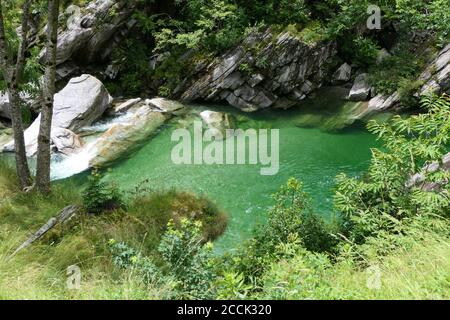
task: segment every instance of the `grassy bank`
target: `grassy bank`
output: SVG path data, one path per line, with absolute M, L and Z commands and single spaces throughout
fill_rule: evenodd
M 73 219 L 63 226 L 59 226 L 50 231 L 40 240 L 11 259 L 10 254 L 34 232 L 67 205 L 73 204 L 83 207 L 83 196 L 76 186 L 68 184 L 56 184 L 51 196 L 45 197 L 33 192 L 26 194 L 20 193 L 17 186 L 14 170 L 4 164 L 0 164 L 0 192 L 2 201 L 0 207 L 0 299 L 156 299 L 167 297 L 173 288 L 168 284 L 153 285 L 142 281 L 142 276 L 134 270 L 122 270 L 114 264 L 109 241 L 125 242 L 143 255 L 151 257 L 157 262 L 161 259 L 158 249 L 158 245 L 171 219 L 177 225 L 185 217 L 202 223 L 202 237 L 204 241 L 213 240 L 224 232 L 227 222 L 225 214 L 221 212 L 209 201 L 184 192 L 168 191 L 137 191 L 127 196 L 126 207 L 94 215 L 87 214 L 84 209 Z M 82 290 L 68 290 L 66 284 L 67 278 L 67 268 L 72 265 L 80 267 L 82 274 Z

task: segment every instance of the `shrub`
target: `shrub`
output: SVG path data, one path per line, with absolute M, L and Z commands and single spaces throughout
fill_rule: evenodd
M 124 207 L 124 203 L 123 196 L 118 187 L 113 183 L 107 183 L 103 181 L 103 176 L 99 171 L 94 170 L 88 180 L 88 184 L 86 188 L 83 192 L 83 202 L 86 209 L 88 213 L 95 214 L 99 214 L 105 211 L 111 211 L 122 208 Z
M 286 185 L 282 186 L 279 192 L 274 195 L 275 205 L 268 213 L 268 220 L 266 224 L 256 228 L 254 238 L 250 239 L 238 253 L 230 257 L 226 257 L 231 268 L 245 276 L 247 281 L 252 281 L 252 279 L 258 279 L 270 264 L 283 258 L 284 253 L 279 250 L 280 245 L 286 244 L 295 239 L 300 242 L 302 247 L 313 252 L 332 252 L 337 242 L 331 234 L 331 227 L 325 223 L 323 219 L 311 212 L 307 195 L 303 191 L 302 183 L 291 177 Z
M 384 141 L 383 150 L 373 149 L 370 167 L 364 179 L 350 178 L 343 174 L 338 176 L 338 184 L 335 196 L 335 205 L 344 218 L 344 225 L 352 241 L 363 243 L 367 237 L 376 237 L 385 233 L 392 234 L 403 232 L 402 220 L 423 215 L 441 216 L 445 217 L 448 213 L 449 193 L 449 184 L 442 183 L 450 179 L 448 171 L 443 170 L 427 171 L 426 166 L 436 161 L 440 163 L 447 150 L 450 139 L 450 101 L 447 96 L 439 97 L 424 97 L 421 104 L 430 111 L 426 114 L 415 115 L 405 119 L 399 116 L 394 117 L 390 122 L 380 124 L 374 121 L 369 123 L 368 129 Z M 418 183 L 414 183 L 411 179 L 418 172 L 422 177 Z M 429 190 L 428 186 L 435 186 L 434 190 Z
M 173 221 L 169 222 L 167 231 L 162 238 L 159 247 L 159 251 L 166 265 L 168 274 L 176 280 L 176 289 L 181 299 L 207 299 L 213 297 L 213 280 L 215 277 L 211 262 L 211 257 L 212 244 L 209 242 L 203 245 L 203 239 L 201 233 L 201 222 L 191 220 L 183 218 L 178 228 Z

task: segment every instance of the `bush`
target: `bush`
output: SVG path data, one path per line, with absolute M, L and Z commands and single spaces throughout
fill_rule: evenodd
M 422 100 L 422 106 L 430 111 L 426 114 L 415 115 L 405 119 L 399 116 L 394 117 L 390 122 L 380 124 L 374 121 L 369 123 L 368 129 L 384 141 L 383 150 L 373 149 L 370 167 L 364 179 L 350 178 L 343 174 L 337 177 L 338 184 L 335 196 L 335 205 L 344 218 L 344 224 L 352 242 L 363 243 L 367 237 L 376 237 L 386 233 L 391 234 L 398 234 L 403 232 L 403 225 L 402 220 L 417 216 L 428 215 L 445 217 L 448 213 L 449 193 L 449 184 L 444 182 L 449 181 L 450 175 L 448 171 L 442 170 L 428 172 L 426 166 L 436 161 L 440 164 L 442 158 L 448 151 L 448 145 L 450 141 L 450 114 L 449 110 L 450 102 L 448 96 L 438 97 L 427 97 Z M 418 173 L 423 177 L 417 182 L 413 182 L 411 178 Z M 433 190 L 429 190 L 430 186 L 434 186 Z
M 195 222 L 185 218 L 181 220 L 180 226 L 177 228 L 172 220 L 169 222 L 167 231 L 162 238 L 159 247 L 159 251 L 166 265 L 166 269 L 169 275 L 175 279 L 176 283 L 176 290 L 180 298 L 185 299 L 207 299 L 213 297 L 213 280 L 215 277 L 211 262 L 211 257 L 212 243 L 203 244 L 203 239 L 201 233 L 202 222 Z
M 99 171 L 94 170 L 88 180 L 88 185 L 83 192 L 83 202 L 86 209 L 88 213 L 95 214 L 99 214 L 105 211 L 111 211 L 119 209 L 124 207 L 124 203 L 123 196 L 119 189 L 115 184 L 111 183 L 107 183 L 103 181 L 103 176 Z
M 323 219 L 311 212 L 308 197 L 303 191 L 302 184 L 294 178 L 290 178 L 286 185 L 282 186 L 279 192 L 274 195 L 275 205 L 268 213 L 268 219 L 267 224 L 257 227 L 254 235 L 237 254 L 225 258 L 230 265 L 237 273 L 242 273 L 248 282 L 259 278 L 270 264 L 283 258 L 283 252 L 279 250 L 280 245 L 289 243 L 295 239 L 300 243 L 303 248 L 312 252 L 332 252 L 337 242 L 331 233 L 331 225 L 327 225 Z

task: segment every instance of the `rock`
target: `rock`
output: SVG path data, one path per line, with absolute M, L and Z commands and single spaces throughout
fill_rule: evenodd
M 11 118 L 10 109 L 9 98 L 7 93 L 5 92 L 0 92 L 0 117 L 6 118 L 9 119 Z M 28 93 L 22 92 L 21 91 L 20 96 L 23 102 L 29 107 L 34 103 L 34 101 Z
M 127 155 L 142 142 L 144 141 L 160 127 L 168 118 L 166 115 L 161 112 L 155 111 L 146 104 L 131 111 L 132 113 L 125 123 L 118 123 L 114 125 L 94 142 L 87 147 L 87 152 L 89 155 L 89 167 L 101 167 L 109 164 Z
M 79 152 L 83 144 L 79 136 L 73 132 L 67 129 L 61 128 L 53 128 L 52 131 L 52 137 L 51 137 L 54 148 L 60 153 L 66 155 L 70 155 Z
M 71 79 L 65 88 L 56 94 L 54 98 L 54 113 L 52 125 L 55 127 L 65 128 L 76 132 L 80 128 L 90 125 L 100 117 L 110 105 L 113 100 L 104 86 L 98 79 L 90 75 L 81 75 L 83 76 Z
M 136 98 L 134 99 L 130 99 L 117 105 L 113 107 L 113 109 L 109 111 L 110 116 L 111 115 L 115 115 L 123 113 L 128 111 L 129 109 L 137 104 L 143 100 L 140 98 Z
M 115 45 L 119 38 L 123 38 L 127 32 L 133 25 L 129 18 L 132 12 L 132 6 L 128 1 L 114 0 L 96 0 L 90 2 L 86 7 L 79 9 L 75 6 L 69 6 L 66 10 L 66 15 L 70 17 L 66 24 L 66 28 L 59 32 L 57 50 L 57 65 L 60 65 L 72 59 L 77 60 L 78 57 L 82 57 L 84 64 L 102 60 L 112 52 L 111 48 Z M 43 59 L 45 55 L 45 48 L 40 52 L 40 58 Z
M 155 98 L 151 99 L 147 99 L 145 102 L 147 106 L 148 105 L 160 111 L 161 112 L 175 114 L 186 107 L 184 105 L 176 101 L 171 100 L 164 98 Z
M 335 84 L 341 84 L 349 81 L 351 77 L 352 68 L 349 64 L 345 63 L 339 67 L 333 75 L 333 77 L 332 82 Z
M 419 92 L 420 95 L 425 95 L 431 93 L 440 94 L 445 92 L 450 93 L 450 43 L 444 49 L 440 51 L 435 59 L 430 63 L 418 79 L 424 83 Z
M 232 135 L 225 130 L 234 128 L 234 120 L 231 115 L 224 113 L 207 110 L 200 113 L 200 116 L 205 124 L 206 124 L 208 128 L 214 132 L 213 134 L 216 140 L 221 140 L 227 138 Z
M 71 79 L 65 88 L 56 94 L 54 98 L 52 130 L 60 128 L 69 130 L 76 132 L 84 126 L 88 126 L 101 117 L 105 111 L 111 104 L 112 98 L 102 83 L 94 77 L 89 75 L 81 75 L 83 76 Z M 39 115 L 35 121 L 25 131 L 25 142 L 28 156 L 34 156 L 37 150 L 37 141 L 41 117 Z M 11 152 L 15 149 L 12 141 L 4 147 L 4 151 Z
M 10 119 L 10 112 L 9 108 L 10 108 L 8 95 L 6 93 L 2 92 L 0 92 L 0 117 L 6 118 Z
M 410 178 L 406 183 L 406 187 L 410 188 L 415 187 L 419 187 L 425 191 L 441 191 L 442 187 L 449 183 L 448 179 L 437 182 L 425 182 L 427 174 L 435 172 L 439 170 L 446 171 L 448 172 L 450 169 L 450 152 L 442 157 L 442 162 L 435 161 L 426 166 L 422 168 L 421 172 L 413 175 Z
M 391 95 L 387 95 L 379 94 L 377 95 L 369 101 L 368 107 L 368 111 L 370 112 L 379 111 L 383 111 L 389 109 L 393 107 L 400 101 L 400 97 L 398 93 L 395 93 Z
M 12 138 L 12 129 L 10 128 L 5 128 L 0 122 L 0 150 L 2 150 L 4 145 L 8 143 Z
M 336 55 L 336 41 L 327 41 L 310 44 L 287 32 L 275 36 L 269 28 L 261 32 L 255 32 L 247 36 L 240 45 L 206 63 L 203 61 L 197 65 L 203 65 L 187 78 L 177 88 L 178 98 L 185 101 L 205 100 L 210 101 L 221 101 L 225 100 L 231 105 L 243 111 L 250 112 L 265 108 L 280 106 L 292 106 L 294 102 L 302 99 L 292 99 L 287 103 L 286 97 L 297 96 L 302 98 L 321 86 L 325 80 L 326 75 L 324 71 L 326 63 Z M 264 60 L 264 64 L 256 63 Z M 299 90 L 303 93 L 298 95 Z
M 260 74 L 255 74 L 257 75 L 253 75 L 249 80 L 248 83 L 252 88 L 259 84 L 263 81 L 265 77 L 264 76 Z
M 248 85 L 243 85 L 234 91 L 234 94 L 239 97 L 240 97 L 245 100 L 250 101 L 255 97 L 257 92 L 253 88 Z
M 378 49 L 376 61 L 378 64 L 380 63 L 386 58 L 392 55 L 386 50 L 388 49 L 383 48 L 379 50 Z
M 353 101 L 365 101 L 369 98 L 370 94 L 371 87 L 368 80 L 368 74 L 364 73 L 357 76 L 353 85 L 353 86 L 350 91 L 349 96 L 348 98 Z

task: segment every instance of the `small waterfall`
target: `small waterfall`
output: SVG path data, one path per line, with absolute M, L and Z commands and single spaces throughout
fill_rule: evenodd
M 81 152 L 68 156 L 63 156 L 58 159 L 53 161 L 51 165 L 51 180 L 58 180 L 67 178 L 85 171 L 89 169 L 89 163 L 92 156 L 91 147 L 91 143 L 83 148 Z
M 114 125 L 120 123 L 126 123 L 130 116 L 128 113 L 127 113 L 114 118 L 102 120 L 91 126 L 85 127 L 80 130 L 81 133 L 90 133 L 84 139 L 85 141 L 89 141 L 82 149 L 80 152 L 67 156 L 63 155 L 59 155 L 53 158 L 51 166 L 51 180 L 61 180 L 83 172 L 90 168 L 90 160 L 95 156 L 96 150 L 95 145 L 98 138 L 98 134 L 105 132 L 110 129 Z

